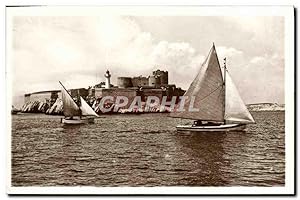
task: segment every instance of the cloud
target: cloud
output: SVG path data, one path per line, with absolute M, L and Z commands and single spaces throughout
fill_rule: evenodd
M 230 57 L 237 56 L 243 54 L 243 52 L 232 47 L 220 46 L 218 47 L 216 47 L 218 55 L 220 56 L 218 57 Z
M 260 56 L 257 56 L 253 58 L 250 60 L 250 63 L 255 64 L 259 64 L 265 61 L 266 59 L 265 58 Z
M 227 57 L 226 62 L 228 71 L 235 83 L 241 96 L 246 103 L 261 102 L 279 102 L 284 103 L 284 99 L 282 98 L 282 94 L 284 94 L 284 59 L 276 53 L 272 55 L 267 54 L 258 56 L 248 59 L 247 58 L 243 51 L 236 49 L 232 47 L 226 47 L 222 46 L 217 48 L 217 52 L 219 57 L 219 61 L 222 63 L 221 58 Z
M 219 60 L 221 67 L 223 67 L 224 59 L 225 57 L 226 59 L 226 64 L 227 68 L 230 72 L 234 74 L 239 71 L 244 66 L 242 66 L 245 62 L 245 56 L 243 52 L 243 51 L 237 49 L 232 47 L 220 46 L 216 48 Z
M 282 94 L 284 94 L 284 59 L 276 54 L 270 56 L 266 55 L 264 56 L 260 56 L 252 58 L 248 64 L 243 68 L 243 73 L 248 75 L 243 77 L 238 81 L 241 83 L 240 88 L 241 94 L 246 98 L 247 102 L 267 102 L 265 101 L 274 102 L 279 102 L 284 103 L 284 99 L 282 98 Z
M 243 24 L 243 19 L 229 18 L 211 18 L 191 17 L 187 18 L 181 17 L 161 17 L 159 21 L 154 17 L 146 17 L 149 26 L 141 25 L 136 17 L 114 16 L 105 15 L 98 17 L 15 17 L 13 27 L 13 95 L 18 96 L 28 92 L 55 89 L 59 89 L 59 80 L 66 84 L 67 88 L 85 87 L 96 84 L 104 80 L 104 74 L 107 68 L 112 72 L 112 83 L 116 84 L 117 76 L 129 76 L 148 75 L 156 68 L 169 71 L 169 82 L 186 89 L 192 81 L 198 71 L 212 44 L 216 37 L 218 57 L 221 65 L 225 56 L 227 60 L 227 68 L 246 102 L 273 101 L 283 101 L 283 76 L 284 62 L 281 50 L 281 29 L 273 25 L 276 20 L 267 18 L 266 20 L 254 19 L 247 22 L 247 28 Z M 272 47 L 271 37 L 273 28 L 275 32 L 275 36 L 279 38 L 275 43 L 276 47 Z M 265 91 L 258 89 L 262 87 L 269 89 L 278 91 L 266 96 Z M 198 24 L 211 24 L 205 31 Z M 262 22 L 268 21 L 266 26 L 271 30 L 265 30 Z M 219 34 L 220 30 L 229 37 Z M 263 94 L 255 95 L 256 90 Z M 234 32 L 231 36 L 227 31 Z M 163 32 L 163 37 L 158 35 Z M 256 47 L 260 44 L 262 48 Z M 265 31 L 266 35 L 261 30 Z
M 60 80 L 67 82 L 69 87 L 87 86 L 99 82 L 104 78 L 100 76 L 105 72 L 106 68 L 110 69 L 114 76 L 113 80 L 122 75 L 134 76 L 138 73 L 146 75 L 150 74 L 155 67 L 165 70 L 176 71 L 173 75 L 185 75 L 185 72 L 191 72 L 188 77 L 194 75 L 191 71 L 196 65 L 196 61 L 203 59 L 196 54 L 196 51 L 189 43 L 161 41 L 155 42 L 151 33 L 142 31 L 136 23 L 131 19 L 125 17 L 105 16 L 105 18 L 90 18 L 60 19 L 49 17 L 24 17 L 15 19 L 14 32 L 14 49 L 13 54 L 15 62 L 14 66 L 15 78 L 18 84 L 15 81 L 14 88 L 16 92 L 21 91 L 32 92 L 36 90 L 41 90 L 54 88 L 58 87 L 57 81 Z M 69 24 L 74 24 L 76 20 L 78 20 L 76 28 Z M 184 83 L 186 88 L 190 83 Z M 84 78 L 77 75 L 84 74 Z M 95 81 L 97 74 L 99 79 Z M 175 82 L 175 78 L 169 79 Z M 198 66 L 202 63 L 197 63 Z M 30 71 L 34 73 L 27 73 Z

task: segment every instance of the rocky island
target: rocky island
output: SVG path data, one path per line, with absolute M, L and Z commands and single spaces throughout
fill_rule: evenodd
M 117 77 L 117 86 L 112 85 L 110 81 L 111 75 L 108 69 L 104 75 L 106 81 L 89 87 L 88 89 L 84 88 L 70 89 L 69 92 L 75 101 L 79 98 L 79 96 L 83 97 L 92 108 L 99 114 L 102 112 L 97 111 L 95 104 L 100 99 L 104 97 L 111 96 L 114 98 L 117 96 L 124 96 L 129 99 L 129 102 L 132 102 L 136 96 L 140 96 L 143 104 L 149 96 L 155 96 L 161 101 L 165 95 L 170 102 L 173 97 L 178 97 L 183 95 L 185 91 L 173 84 L 168 84 L 168 71 L 162 71 L 158 69 L 152 72 L 148 77 L 144 76 L 132 77 Z M 42 91 L 30 93 L 24 95 L 24 103 L 21 109 L 21 112 L 26 113 L 42 113 L 54 115 L 63 115 L 63 106 L 61 98 L 61 90 L 52 90 L 50 91 Z M 248 104 L 247 107 L 249 111 L 285 111 L 284 104 L 272 103 L 257 103 L 255 104 Z M 158 107 L 150 110 L 144 109 L 133 110 L 126 107 L 121 107 L 117 111 L 114 109 L 114 113 L 133 113 L 140 112 L 138 113 L 151 112 L 169 112 L 168 107 Z M 108 106 L 115 106 L 114 103 Z
M 249 111 L 283 111 L 285 110 L 285 106 L 284 104 L 272 103 L 257 103 L 255 104 L 248 104 L 247 107 Z

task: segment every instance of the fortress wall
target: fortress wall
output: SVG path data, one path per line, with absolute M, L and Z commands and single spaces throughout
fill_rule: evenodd
M 87 96 L 88 96 L 88 90 L 84 88 L 79 88 L 77 89 L 72 89 L 68 90 L 72 97 L 76 97 L 80 96 L 84 98 Z
M 124 96 L 128 98 L 128 104 L 125 106 L 120 108 L 129 108 L 130 105 L 134 99 L 138 94 L 137 88 L 132 88 L 128 89 L 122 88 L 112 88 L 110 89 L 101 89 L 101 93 L 100 91 L 96 93 L 96 98 L 99 98 L 107 96 L 111 96 L 115 99 L 113 101 L 115 102 L 117 96 Z
M 152 73 L 153 74 L 148 77 L 138 76 L 140 77 L 118 77 L 117 80 L 117 84 L 119 88 L 141 87 L 144 86 L 159 87 L 163 85 L 168 85 L 168 71 L 166 71 L 157 70 L 152 72 Z
M 132 82 L 132 78 L 130 77 L 118 77 L 117 80 L 117 84 L 119 87 L 120 88 L 128 88 L 133 86 Z
M 29 94 L 25 94 L 24 97 L 24 101 L 25 101 L 21 109 L 22 112 L 35 113 L 44 113 L 55 103 L 58 98 L 61 98 L 61 92 L 57 90 L 52 90 L 54 91 L 45 91 L 37 92 Z
M 96 98 L 99 99 L 100 97 L 100 99 L 106 96 L 112 96 L 113 98 L 113 104 L 115 101 L 117 96 L 124 96 L 128 98 L 128 104 L 125 106 L 120 108 L 129 108 L 129 107 L 133 101 L 136 96 L 141 96 L 142 101 L 146 101 L 148 96 L 155 96 L 162 100 L 162 97 L 166 95 L 166 91 L 162 90 L 163 89 L 145 88 L 141 91 L 140 91 L 136 88 L 116 88 L 106 89 L 103 88 L 99 89 L 95 89 Z
M 105 89 L 101 88 L 95 88 L 94 91 L 95 98 L 98 99 L 102 97 L 103 97 L 103 93 L 101 92 Z
M 159 83 L 162 85 L 167 85 L 168 83 L 168 71 L 155 70 L 157 71 L 153 71 L 153 76 L 157 77 L 159 79 Z
M 24 97 L 24 104 L 31 102 L 30 101 L 30 94 L 25 94 Z
M 51 92 L 44 92 L 46 93 L 31 94 L 30 97 L 30 101 L 38 101 L 43 102 L 50 101 L 51 97 Z
M 132 83 L 133 87 L 146 86 L 148 85 L 148 81 L 149 82 L 147 77 L 143 77 L 141 76 L 139 77 L 133 77 L 132 79 Z
M 149 76 L 149 80 L 148 83 L 149 81 L 149 86 L 155 87 L 159 87 L 161 85 L 160 78 L 161 77 L 153 76 Z
M 56 90 L 52 91 L 46 91 L 38 92 L 27 94 L 24 95 L 24 103 L 26 103 L 34 101 L 47 102 L 48 100 L 50 104 L 51 101 L 54 101 L 54 103 L 57 98 L 61 98 L 61 92 Z
M 162 72 L 160 76 L 162 86 L 163 85 L 167 85 L 168 83 L 168 71 L 164 72 Z
M 146 101 L 148 96 L 155 96 L 159 98 L 161 102 L 163 96 L 166 95 L 166 92 L 161 89 L 148 89 L 144 88 L 143 91 L 144 100 Z

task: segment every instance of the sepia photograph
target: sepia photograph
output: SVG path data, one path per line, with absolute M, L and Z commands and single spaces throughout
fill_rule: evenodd
M 117 194 L 174 195 L 178 194 L 195 195 L 244 195 L 273 194 L 289 195 L 294 194 L 295 175 L 294 78 L 294 8 L 290 6 L 117 6 L 26 6 L 22 7 L 6 6 L 6 58 L 8 159 L 7 164 L 7 194 Z

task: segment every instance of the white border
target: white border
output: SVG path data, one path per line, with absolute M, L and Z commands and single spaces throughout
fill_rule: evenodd
M 18 16 L 91 16 L 114 15 L 144 16 L 285 16 L 289 16 L 293 15 L 293 6 L 109 6 L 103 5 L 105 6 L 44 6 L 22 7 L 7 7 L 7 17 Z
M 12 194 L 210 194 L 214 195 L 219 194 L 294 194 L 294 111 L 294 9 L 290 6 L 242 6 L 207 6 L 203 7 L 195 6 L 116 6 L 117 7 L 109 6 L 84 7 L 78 6 L 40 6 L 38 7 L 12 7 L 6 8 L 6 19 L 7 27 L 6 31 L 7 47 L 6 51 L 7 77 L 7 102 L 6 106 L 7 118 L 6 124 L 8 133 L 11 133 L 11 120 L 10 116 L 11 98 L 11 57 L 11 51 L 12 37 L 11 26 L 13 16 L 94 16 L 105 14 L 132 15 L 139 16 L 234 16 L 251 16 L 285 16 L 285 102 L 286 106 L 285 117 L 285 130 L 286 164 L 285 187 L 11 187 L 11 134 L 8 135 L 7 142 L 8 155 L 7 156 L 7 193 Z

